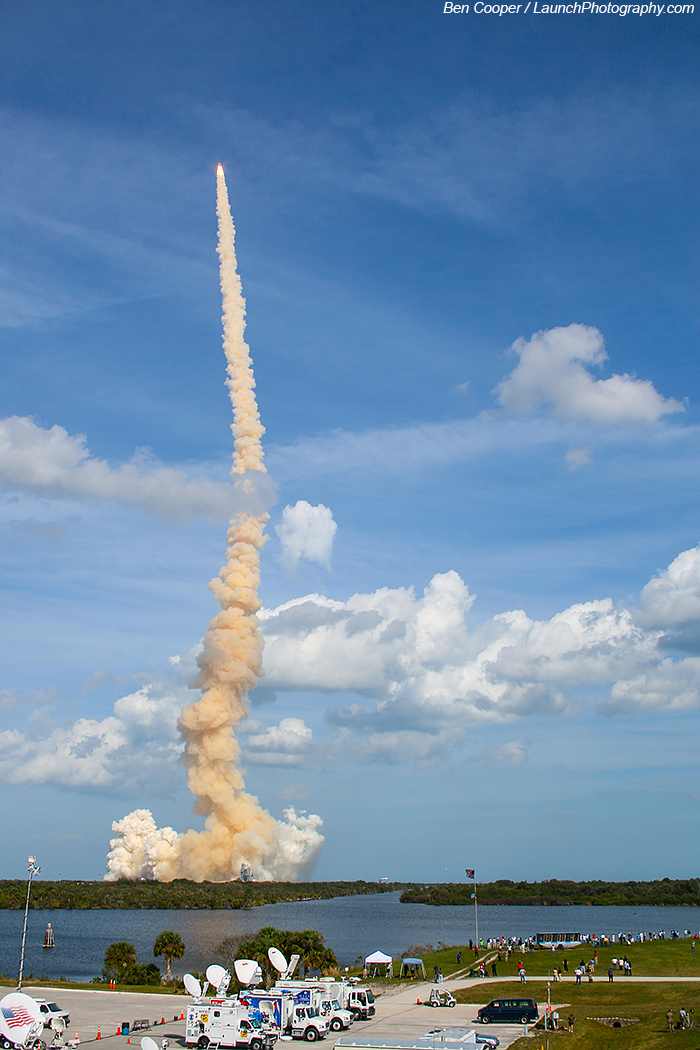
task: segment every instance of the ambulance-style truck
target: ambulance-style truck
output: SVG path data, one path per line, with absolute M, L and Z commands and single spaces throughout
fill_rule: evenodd
M 259 1017 L 233 999 L 213 999 L 208 1003 L 193 1003 L 188 1006 L 187 1013 L 185 1039 L 187 1047 L 196 1047 L 200 1050 L 206 1050 L 210 1045 L 245 1050 L 271 1050 L 277 1038 L 278 1033 L 263 1024 Z
M 327 1018 L 331 1031 L 339 1031 L 349 1028 L 354 1019 L 353 1013 L 341 1006 L 339 998 L 339 983 L 332 980 L 279 978 L 274 985 L 275 989 L 285 989 L 293 991 L 296 997 L 302 991 L 310 991 L 309 1004 L 317 1008 L 321 1017 Z
M 306 990 L 295 992 L 290 990 L 273 988 L 269 990 L 247 988 L 239 993 L 238 999 L 242 1006 L 246 1007 L 252 1016 L 260 1018 L 264 1028 L 275 1026 L 281 1035 L 287 1035 L 293 1038 L 314 1041 L 325 1037 L 329 1030 L 329 1019 L 321 1016 L 316 1006 L 312 1005 L 310 992 Z

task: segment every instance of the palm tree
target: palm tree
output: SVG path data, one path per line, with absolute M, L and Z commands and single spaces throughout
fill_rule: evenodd
M 112 979 L 123 978 L 129 967 L 137 964 L 137 954 L 134 945 L 127 942 L 114 942 L 107 948 L 104 961 L 103 972 L 104 976 Z
M 153 953 L 155 957 L 163 955 L 166 959 L 166 981 L 170 981 L 171 977 L 171 963 L 172 959 L 180 959 L 184 954 L 185 950 L 185 946 L 179 934 L 173 931 L 168 930 L 160 933 L 156 939 L 154 946 Z

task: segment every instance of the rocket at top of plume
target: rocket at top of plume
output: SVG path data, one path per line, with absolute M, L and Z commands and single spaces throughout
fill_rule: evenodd
M 217 167 L 217 176 L 222 176 L 224 175 L 224 171 L 223 166 L 219 163 Z

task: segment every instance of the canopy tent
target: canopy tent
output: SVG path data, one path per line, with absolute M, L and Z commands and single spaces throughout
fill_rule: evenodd
M 416 971 L 421 970 L 423 980 L 427 980 L 425 969 L 422 958 L 413 958 L 407 957 L 402 959 L 400 974 L 401 978 L 410 976 L 412 980 L 416 975 Z
M 377 966 L 386 966 L 386 976 L 393 977 L 393 961 L 392 957 L 380 951 L 377 951 L 366 957 L 364 967 L 365 974 L 367 975 L 368 967 L 373 967 L 373 975 L 377 976 Z

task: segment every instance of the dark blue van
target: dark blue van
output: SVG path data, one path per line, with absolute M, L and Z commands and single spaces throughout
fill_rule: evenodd
M 538 1009 L 536 1001 L 530 998 L 514 997 L 495 999 L 485 1006 L 478 1010 L 478 1018 L 481 1023 L 518 1023 L 525 1024 L 538 1020 Z

